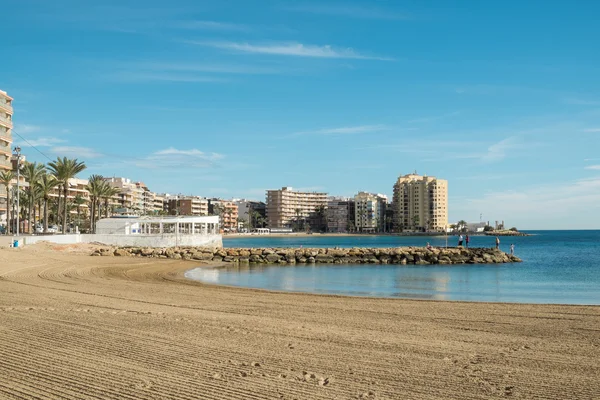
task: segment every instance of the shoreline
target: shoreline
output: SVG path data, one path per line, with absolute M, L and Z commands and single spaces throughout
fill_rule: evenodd
M 153 397 L 170 400 L 200 397 L 230 399 L 292 399 L 321 400 L 333 398 L 392 399 L 398 398 L 443 399 L 485 398 L 509 396 L 517 398 L 542 397 L 553 400 L 594 398 L 600 391 L 597 361 L 600 357 L 597 329 L 600 324 L 600 306 L 500 303 L 362 297 L 274 291 L 207 284 L 185 278 L 185 272 L 202 263 L 170 259 L 150 259 L 134 257 L 89 257 L 93 247 L 42 244 L 18 249 L 0 249 L 0 333 L 3 373 L 0 377 L 1 394 L 9 396 L 88 398 L 95 397 L 142 399 Z M 202 268 L 212 268 L 216 264 L 203 262 Z

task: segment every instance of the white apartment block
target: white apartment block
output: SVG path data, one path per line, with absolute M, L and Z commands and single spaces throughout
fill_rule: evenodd
M 282 189 L 276 190 L 268 190 L 266 194 L 266 217 L 269 228 L 290 228 L 296 220 L 301 219 L 308 220 L 314 213 L 318 207 L 327 206 L 327 193 L 305 192 L 294 191 L 292 187 L 283 187 Z
M 387 196 L 380 194 L 376 194 L 364 192 L 360 192 L 354 197 L 355 207 L 355 229 L 359 232 L 367 233 L 372 232 L 381 232 L 384 230 L 385 222 L 385 217 L 387 205 Z

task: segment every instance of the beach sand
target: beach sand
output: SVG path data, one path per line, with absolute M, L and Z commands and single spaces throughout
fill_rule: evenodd
M 212 286 L 185 280 L 182 272 L 198 265 L 183 261 L 112 257 L 91 257 L 71 246 L 38 245 L 20 249 L 0 249 L 0 398 L 31 399 L 467 399 L 507 398 L 572 399 L 600 399 L 600 307 L 468 303 L 354 298 L 270 292 Z

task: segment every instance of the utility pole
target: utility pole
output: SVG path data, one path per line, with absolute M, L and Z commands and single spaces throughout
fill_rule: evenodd
M 15 154 L 17 162 L 17 194 L 16 199 L 17 197 L 17 209 L 16 216 L 17 214 L 16 223 L 17 221 L 16 230 L 16 235 L 19 236 L 20 234 L 20 155 L 21 149 L 18 145 L 14 149 Z

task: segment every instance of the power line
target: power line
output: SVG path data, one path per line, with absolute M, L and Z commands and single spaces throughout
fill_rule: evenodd
M 50 161 L 55 161 L 48 156 L 36 147 L 33 145 L 26 139 L 13 129 L 13 130 L 10 131 L 15 134 L 24 141 L 31 147 L 33 148 L 39 153 Z

